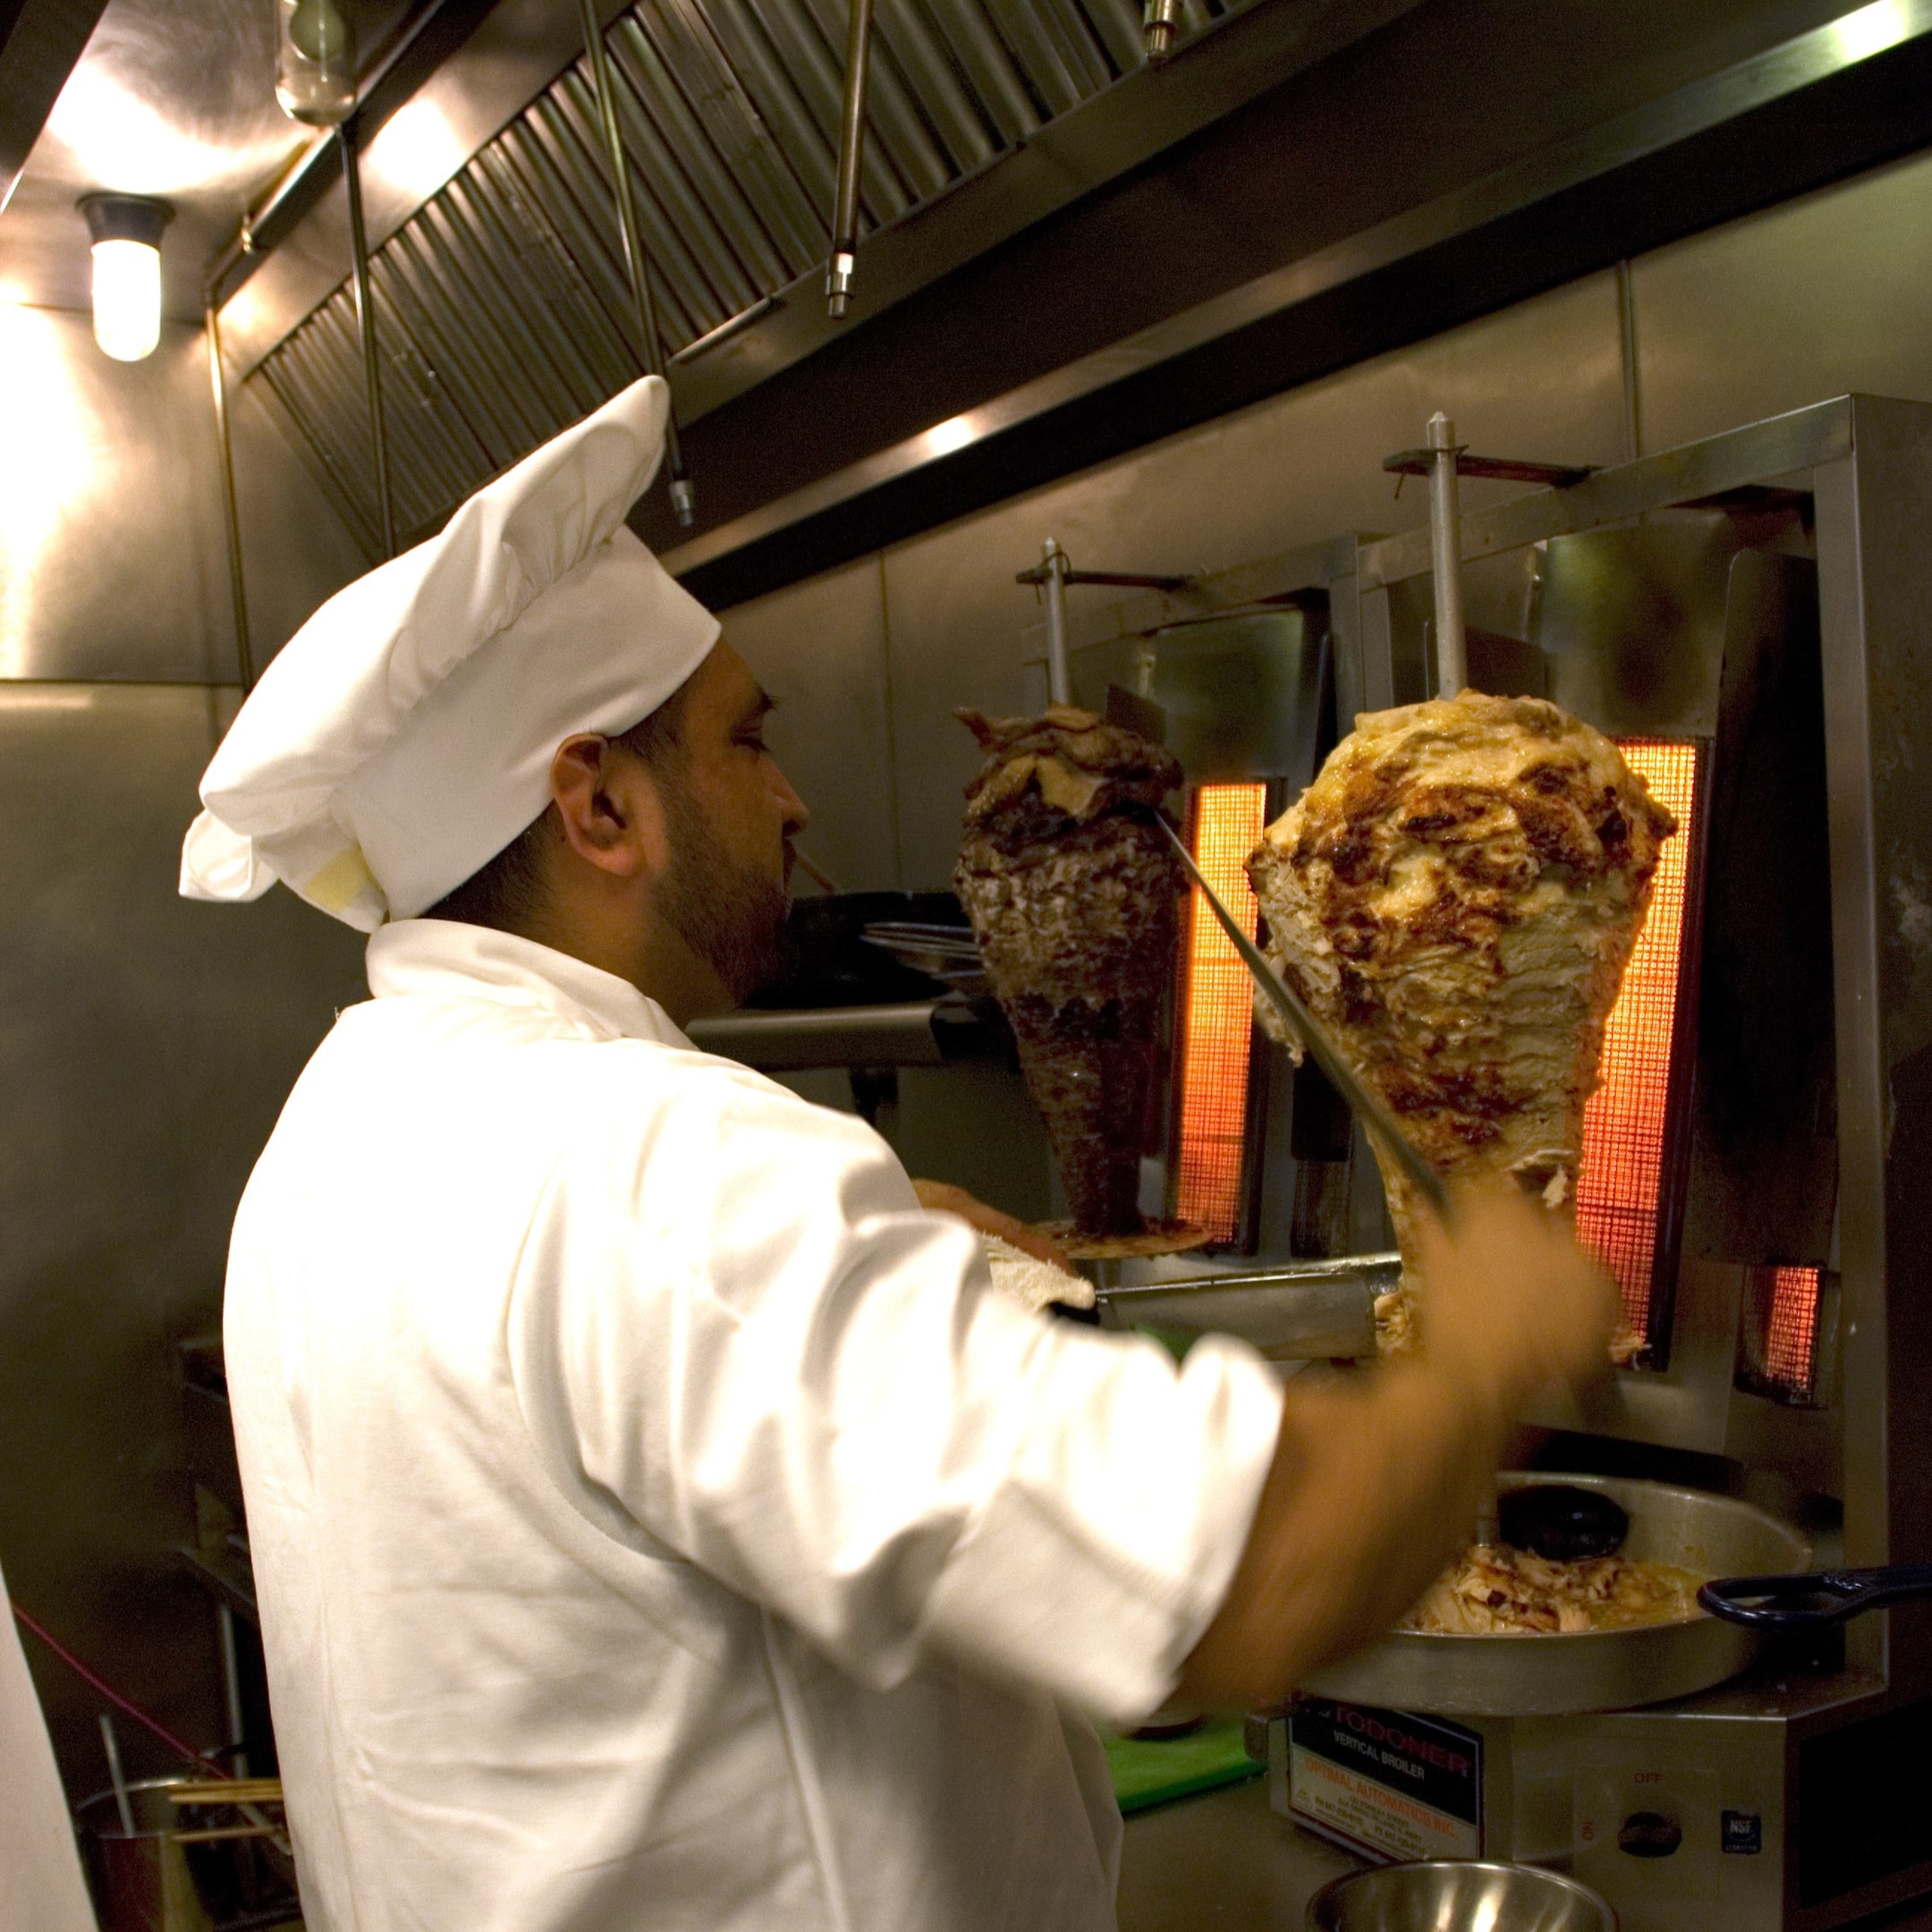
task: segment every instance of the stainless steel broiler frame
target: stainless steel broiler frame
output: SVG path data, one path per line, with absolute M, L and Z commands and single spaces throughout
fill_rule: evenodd
M 1838 1155 L 1835 1401 L 1812 1411 L 1784 1408 L 1735 1385 L 1744 1269 L 1686 1254 L 1680 1268 L 1664 1370 L 1626 1375 L 1589 1412 L 1540 1419 L 1593 1435 L 1723 1455 L 1744 1469 L 1782 1471 L 1843 1501 L 1843 1561 L 1857 1565 L 1932 1561 L 1932 405 L 1857 394 L 1830 401 L 1462 517 L 1460 551 L 1468 569 L 1563 536 L 1612 530 L 1722 498 L 1805 504 L 1814 532 L 1822 660 Z M 1868 1615 L 1850 1627 L 1843 1665 L 1770 1676 L 1762 1672 L 1677 1703 L 1581 1718 L 1513 1720 L 1484 1730 L 1490 1852 L 1573 1861 L 1580 1876 L 1610 1878 L 1628 1932 L 1770 1927 L 1817 1932 L 1932 1890 L 1932 1809 L 1917 1809 L 1914 1733 L 1932 1721 L 1932 1616 L 1915 1608 Z M 1337 546 L 1330 576 L 1340 717 L 1403 701 L 1396 634 L 1432 566 L 1428 530 Z M 1647 1790 L 1700 1822 L 1678 1858 L 1621 1859 L 1614 1846 L 1616 1816 Z M 1716 1837 L 1718 1815 L 1762 1819 L 1756 1852 Z

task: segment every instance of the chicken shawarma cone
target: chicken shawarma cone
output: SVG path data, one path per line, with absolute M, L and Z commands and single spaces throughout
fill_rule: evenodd
M 1677 826 L 1609 740 L 1548 702 L 1469 693 L 1360 717 L 1301 799 L 1267 830 L 1248 867 L 1268 928 L 1268 953 L 1425 1155 L 1452 1183 L 1507 1174 L 1559 1214 L 1573 1216 L 1585 1104 L 1597 1084 L 1606 1023 L 1646 914 L 1662 846 Z M 1406 1342 L 1426 1205 L 1381 1148 L 1377 1149 L 1404 1267 L 1402 1294 L 1381 1310 L 1385 1344 Z
M 1043 1116 L 1080 1236 L 1131 1236 L 1143 1230 L 1137 1205 L 1143 1134 L 1162 1057 L 1162 1024 L 1178 936 L 1177 899 L 1184 883 L 1153 815 L 1182 777 L 1177 762 L 1158 745 L 1082 709 L 1054 706 L 1040 718 L 990 719 L 972 709 L 958 713 L 988 756 L 967 791 L 966 827 L 954 879 L 996 991 L 1013 1027 L 1030 1093 Z

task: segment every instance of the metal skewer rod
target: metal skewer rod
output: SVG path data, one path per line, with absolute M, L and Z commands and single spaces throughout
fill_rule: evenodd
M 1349 1106 L 1377 1137 L 1440 1218 L 1447 1219 L 1450 1200 L 1441 1175 L 1406 1136 L 1383 1102 L 1360 1080 L 1316 1017 L 1284 981 L 1208 883 L 1184 843 L 1166 820 L 1155 816 L 1189 876 L 1258 987 Z
M 1071 706 L 1074 701 L 1068 648 L 1066 590 L 1069 564 L 1065 552 L 1053 537 L 1044 541 L 1041 571 L 1046 608 L 1049 702 L 1056 706 Z
M 339 126 L 338 131 L 351 233 L 353 289 L 363 361 L 382 555 L 386 560 L 396 555 L 394 520 L 391 496 L 387 445 L 375 315 L 369 270 L 360 173 L 359 140 L 353 116 Z
M 827 309 L 830 319 L 842 320 L 846 315 L 854 279 L 873 0 L 849 0 L 845 85 L 831 247 L 826 282 Z
M 580 0 L 582 30 L 611 175 L 623 255 L 648 373 L 664 377 L 665 367 L 648 264 L 640 239 L 632 184 L 597 0 Z M 691 528 L 695 521 L 696 493 L 685 470 L 674 407 L 666 420 L 665 460 L 670 499 L 680 527 Z
M 123 1772 L 114 1728 L 110 1716 L 104 1712 L 99 1715 L 98 1723 L 108 1767 L 111 1784 L 123 1835 L 131 1838 L 137 1835 L 129 1791 Z
M 1460 552 L 1459 458 L 1462 450 L 1455 442 L 1453 423 L 1439 410 L 1428 419 L 1427 441 L 1431 455 L 1429 487 L 1438 697 L 1453 698 L 1468 686 L 1467 655 Z

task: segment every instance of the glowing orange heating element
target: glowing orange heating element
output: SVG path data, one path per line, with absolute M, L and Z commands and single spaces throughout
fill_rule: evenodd
M 1656 1247 L 1690 854 L 1694 848 L 1699 801 L 1697 747 L 1682 741 L 1619 741 L 1627 762 L 1677 818 L 1679 832 L 1665 843 L 1655 878 L 1649 911 L 1607 1022 L 1600 1065 L 1600 1086 L 1586 1106 L 1578 1196 L 1578 1225 L 1584 1241 L 1604 1258 L 1618 1282 L 1628 1323 L 1639 1335 L 1646 1335 Z
M 1243 963 L 1196 891 L 1191 892 L 1185 926 L 1181 990 L 1180 1070 L 1180 1150 L 1176 1211 L 1181 1218 L 1206 1228 L 1213 1241 L 1231 1240 L 1240 1222 L 1252 1025 L 1252 985 Z M 1260 839 L 1265 825 L 1266 786 L 1258 783 L 1202 785 L 1194 794 L 1190 844 L 1202 873 L 1251 937 L 1257 929 L 1258 908 L 1243 863 Z
M 1770 1307 L 1764 1341 L 1764 1372 L 1768 1378 L 1790 1390 L 1809 1394 L 1814 1376 L 1816 1327 L 1820 1288 L 1820 1269 L 1811 1267 L 1778 1267 L 1775 1268 Z

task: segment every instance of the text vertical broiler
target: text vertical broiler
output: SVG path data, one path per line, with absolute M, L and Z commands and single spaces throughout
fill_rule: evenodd
M 1080 709 L 1055 706 L 1038 719 L 990 719 L 970 709 L 959 714 L 988 755 L 967 792 L 966 830 L 953 881 L 1015 1036 L 1029 1089 L 1044 1119 L 1080 1235 L 1135 1235 L 1143 1227 L 1137 1208 L 1143 1134 L 1160 1062 L 1162 1014 L 1174 970 L 1181 872 L 1152 814 L 1182 777 L 1177 762 L 1158 745 Z
M 1585 1101 L 1596 1084 L 1605 1025 L 1646 912 L 1662 845 L 1677 826 L 1609 740 L 1546 701 L 1464 694 L 1360 717 L 1301 800 L 1266 832 L 1248 866 L 1267 925 L 1269 954 L 1407 1130 L 1417 1147 L 1452 1182 L 1507 1174 L 1563 1214 L 1573 1214 Z M 1385 1310 L 1386 1340 L 1401 1345 L 1416 1278 L 1418 1202 L 1406 1179 L 1384 1160 L 1383 1174 L 1404 1263 L 1402 1300 Z

